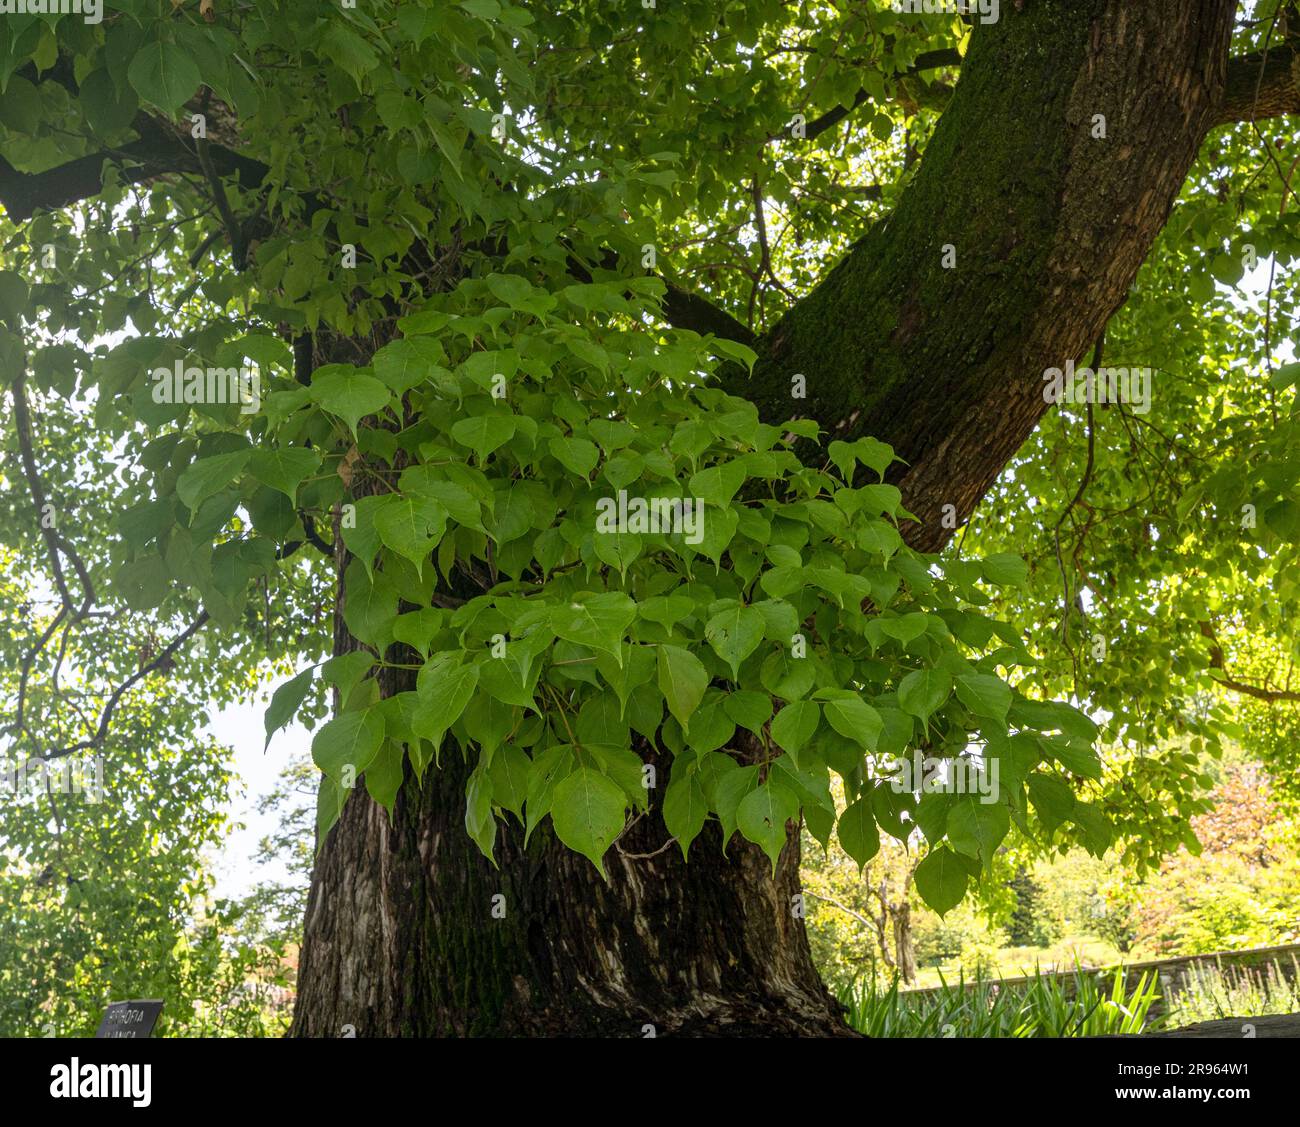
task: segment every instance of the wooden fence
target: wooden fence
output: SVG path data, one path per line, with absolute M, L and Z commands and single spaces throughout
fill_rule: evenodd
M 1152 1018 L 1164 1012 L 1164 999 L 1186 989 L 1190 978 L 1200 967 L 1247 970 L 1262 970 L 1272 965 L 1289 980 L 1295 981 L 1300 973 L 1300 943 L 1272 947 L 1218 952 L 1151 960 L 1100 967 L 1082 966 L 1083 973 L 1105 978 L 1109 984 L 1117 970 L 1124 970 L 1126 989 L 1133 990 L 1142 974 L 1154 971 L 1160 980 L 1162 1000 L 1151 1007 Z M 1061 979 L 1067 992 L 1073 989 L 1075 967 L 1043 971 L 1043 975 Z M 1010 988 L 1031 983 L 1037 976 L 1017 976 L 997 979 L 1000 985 Z M 903 996 L 914 997 L 937 993 L 942 987 L 922 987 L 901 990 Z M 1233 1019 L 1229 1024 L 1238 1029 L 1241 1023 Z M 1212 1036 L 1225 1034 L 1204 1033 L 1199 1035 Z M 967 982 L 967 988 L 975 987 L 975 983 Z M 1213 1022 L 1204 1025 L 1220 1025 L 1225 1023 Z M 1291 1034 L 1269 1033 L 1274 1036 Z

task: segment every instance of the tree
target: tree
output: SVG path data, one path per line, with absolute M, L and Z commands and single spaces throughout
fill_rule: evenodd
M 56 595 L 19 659 L 9 735 L 48 761 L 101 747 L 123 695 L 167 676 L 201 684 L 219 701 L 247 693 L 261 662 L 296 668 L 271 701 L 268 736 L 302 708 L 323 774 L 294 1032 L 303 1034 L 787 1033 L 845 1031 L 810 962 L 798 901 L 798 824 L 868 860 L 882 831 L 925 842 L 915 887 L 941 913 L 979 882 L 1008 833 L 1101 851 L 1117 839 L 1147 864 L 1180 841 L 1201 777 L 1194 758 L 1160 757 L 1137 792 L 1104 777 L 1095 739 L 1148 746 L 1173 729 L 1214 750 L 1233 691 L 1287 710 L 1299 695 L 1283 677 L 1295 596 L 1294 367 L 1275 365 L 1282 307 L 1231 312 L 1210 278 L 1232 285 L 1252 259 L 1286 264 L 1297 244 L 1286 162 L 1259 122 L 1300 107 L 1292 50 L 1269 3 L 1126 4 L 1115 0 L 1017 0 L 964 19 L 868 6 L 791 6 L 772 0 L 650 5 L 255 1 L 238 6 L 127 0 L 101 18 L 17 16 L 0 25 L 4 88 L 0 197 L 9 223 L 0 304 L 20 478 L 7 481 L 11 547 Z M 956 764 L 977 744 L 997 796 L 894 790 L 880 765 L 916 751 Z M 81 715 L 49 676 L 67 651 L 79 668 Z M 1151 371 L 1187 364 L 1149 421 Z M 1240 327 L 1253 335 L 1254 368 L 1224 359 Z M 1119 350 L 1096 382 L 1062 380 Z M 1093 620 L 1114 629 L 1104 674 Z M 837 813 L 827 781 L 834 770 L 852 802 Z M 128 675 L 146 632 L 160 640 Z M 996 520 L 968 523 L 983 497 Z

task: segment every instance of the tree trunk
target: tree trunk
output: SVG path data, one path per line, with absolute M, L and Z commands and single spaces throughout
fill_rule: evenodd
M 890 442 L 909 463 L 901 480 L 908 506 L 923 519 L 909 537 L 920 548 L 937 549 L 952 532 L 942 519 L 945 504 L 964 520 L 1045 411 L 1042 372 L 1084 354 L 1125 296 L 1222 102 L 1232 1 L 1019 0 L 1004 4 L 1000 23 L 977 29 L 955 94 L 901 203 L 762 342 L 754 375 L 731 389 L 756 401 L 768 420 L 813 416 L 840 439 L 868 433 Z M 816 974 L 794 897 L 798 894 L 798 840 L 792 829 L 775 880 L 759 850 L 735 836 L 724 859 L 715 824 L 699 837 L 685 865 L 656 814 L 668 767 L 662 762 L 651 809 L 608 855 L 609 883 L 540 827 L 526 852 L 518 826 L 502 827 L 493 869 L 463 828 L 466 768 L 452 747 L 419 787 L 408 778 L 391 821 L 360 789 L 328 836 L 314 873 L 306 922 L 293 1033 L 311 1035 L 452 1035 L 849 1034 Z M 790 399 L 793 373 L 807 376 L 808 399 Z M 1105 139 L 1094 137 L 1096 114 L 1105 116 Z M 956 268 L 944 267 L 946 245 L 956 249 Z
M 689 865 L 668 838 L 657 809 L 666 785 L 666 764 L 648 752 L 660 775 L 648 815 L 636 822 L 604 859 L 610 880 L 605 883 L 588 860 L 562 846 L 544 824 L 524 850 L 518 823 L 500 824 L 493 869 L 463 827 L 467 766 L 450 743 L 420 786 L 409 777 L 398 799 L 393 822 L 359 785 L 327 840 L 312 877 L 292 1034 L 303 1036 L 341 1036 L 348 1025 L 360 1036 L 454 1036 L 851 1035 L 813 968 L 798 902 L 799 838 L 791 829 L 774 881 L 768 860 L 737 835 L 724 858 L 716 825 L 707 828 L 691 847 Z
M 916 981 L 916 967 L 915 950 L 910 915 L 910 902 L 905 896 L 899 903 L 893 906 L 893 923 L 897 963 L 904 983 L 910 985 Z

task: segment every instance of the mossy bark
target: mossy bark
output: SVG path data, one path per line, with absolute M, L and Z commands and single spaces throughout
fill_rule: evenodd
M 1122 302 L 1163 224 L 1224 97 L 1227 51 L 1235 5 L 1228 0 L 1133 3 L 1116 0 L 1027 0 L 1002 5 L 999 23 L 976 29 L 953 96 L 896 211 L 869 231 L 839 264 L 766 335 L 752 378 L 733 377 L 730 389 L 755 400 L 769 422 L 807 416 L 820 422 L 833 439 L 871 434 L 890 443 L 908 464 L 896 477 L 921 524 L 907 529 L 909 541 L 925 551 L 939 548 L 953 531 L 941 518 L 947 504 L 963 522 L 1045 412 L 1043 371 L 1084 357 Z M 805 376 L 807 398 L 792 398 L 792 376 Z

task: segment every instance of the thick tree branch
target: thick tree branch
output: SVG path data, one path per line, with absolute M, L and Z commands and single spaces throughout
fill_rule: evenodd
M 667 282 L 668 289 L 661 306 L 666 320 L 675 327 L 734 341 L 750 346 L 754 344 L 756 337 L 750 329 L 727 313 L 697 294 L 683 289 Z
M 889 443 L 903 461 L 890 472 L 917 520 L 901 530 L 912 547 L 937 552 L 963 522 L 1046 412 L 1043 373 L 1080 359 L 1124 300 L 1225 100 L 1228 51 L 1236 6 L 1229 0 L 1172 8 L 1099 0 L 1095 4 L 1045 3 L 1004 5 L 999 23 L 975 28 L 957 85 L 920 162 L 887 222 L 878 223 L 762 337 L 754 371 L 724 375 L 723 388 L 753 401 L 771 424 L 797 416 L 818 421 L 828 438 L 849 441 L 866 434 Z M 1092 129 L 1098 114 L 1123 134 L 1123 145 L 1100 140 Z
M 138 139 L 119 149 L 104 150 L 39 173 L 22 173 L 0 155 L 0 199 L 12 223 L 23 223 L 39 210 L 56 210 L 97 195 L 103 190 L 105 162 L 118 166 L 122 179 L 129 183 L 138 183 L 171 173 L 183 172 L 205 174 L 197 154 L 189 149 L 174 132 L 155 126 Z M 212 172 L 221 176 L 237 176 L 241 186 L 250 190 L 259 187 L 269 167 L 218 144 L 208 148 Z
M 661 277 L 668 290 L 661 304 L 664 317 L 672 327 L 694 331 L 703 335 L 708 334 L 752 346 L 758 338 L 749 328 L 726 312 L 699 295 L 684 289 Z M 590 283 L 594 277 L 587 264 L 571 253 L 566 264 L 569 273 L 581 282 Z M 607 250 L 597 267 L 613 271 L 617 269 L 618 255 L 612 250 Z
M 805 139 L 812 139 L 834 126 L 865 104 L 873 100 L 871 95 L 864 89 L 859 89 L 850 106 L 837 106 L 807 124 L 805 128 Z M 924 71 L 948 67 L 961 67 L 962 57 L 956 48 L 926 52 L 919 56 L 914 64 L 899 77 L 903 78 L 916 76 Z M 941 85 L 929 89 L 923 97 L 915 99 L 919 105 L 940 105 L 952 91 L 950 87 Z
M 1221 125 L 1263 119 L 1300 112 L 1300 54 L 1289 43 L 1230 60 L 1223 99 L 1212 124 Z

